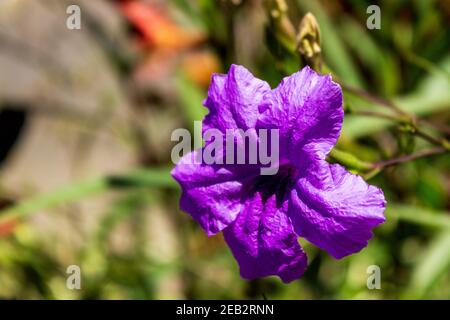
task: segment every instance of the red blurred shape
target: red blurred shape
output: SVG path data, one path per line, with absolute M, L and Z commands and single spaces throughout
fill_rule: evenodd
M 199 32 L 187 30 L 177 25 L 169 19 L 166 13 L 162 9 L 154 7 L 150 4 L 144 3 L 137 1 L 126 1 L 119 4 L 121 10 L 124 15 L 130 22 L 143 36 L 146 43 L 152 46 L 165 48 L 176 49 L 189 48 L 199 43 L 204 40 L 204 36 Z

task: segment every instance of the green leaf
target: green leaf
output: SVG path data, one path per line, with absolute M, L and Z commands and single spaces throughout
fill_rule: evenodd
M 205 94 L 201 88 L 190 81 L 182 74 L 178 74 L 175 83 L 176 87 L 185 117 L 189 124 L 193 128 L 194 121 L 201 121 L 207 113 L 207 109 L 203 105 L 203 99 L 205 98 Z
M 401 71 L 398 63 L 391 52 L 382 48 L 379 43 L 372 38 L 373 33 L 371 33 L 362 25 L 353 18 L 346 15 L 340 19 L 340 33 L 347 44 L 371 73 L 371 77 L 375 79 L 377 84 L 377 88 L 371 88 L 371 91 L 379 91 L 388 96 L 397 92 L 401 81 L 400 77 Z
M 438 281 L 442 276 L 449 273 L 450 263 L 450 229 L 449 229 L 437 235 L 433 240 L 421 259 L 420 258 L 414 269 L 410 286 L 408 288 L 405 294 L 406 298 L 420 298 L 425 297 L 427 293 Z
M 143 208 L 151 201 L 147 194 L 142 192 L 137 192 L 126 195 L 113 203 L 110 210 L 105 214 L 99 224 L 99 228 L 96 235 L 93 239 L 96 245 L 103 245 L 106 240 L 111 232 L 114 228 L 119 223 L 125 219 Z
M 388 203 L 385 213 L 388 220 L 393 219 L 397 219 L 408 222 L 425 226 L 427 226 L 441 229 L 441 228 L 450 230 L 450 213 L 443 211 L 445 212 L 436 211 L 425 208 L 420 208 L 415 206 L 402 204 L 396 204 Z
M 76 201 L 110 190 L 115 189 L 143 187 L 151 187 L 178 188 L 178 186 L 171 176 L 168 168 L 150 168 L 146 169 L 137 169 L 125 174 L 107 176 L 75 183 L 62 187 L 48 193 L 30 198 L 4 210 L 0 211 L 0 222 L 24 217 L 28 215 L 45 209 L 49 209 L 60 206 L 64 204 Z

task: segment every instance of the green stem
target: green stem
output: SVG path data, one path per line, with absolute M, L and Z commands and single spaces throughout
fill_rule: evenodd
M 447 139 L 440 137 L 435 137 L 429 134 L 417 126 L 418 125 L 413 124 L 413 127 L 416 134 L 423 139 L 435 145 L 440 146 L 448 151 L 450 151 L 450 143 Z
M 275 35 L 280 44 L 285 47 L 289 51 L 295 53 L 296 49 L 296 31 L 289 18 L 288 13 L 287 15 L 288 8 L 285 0 L 270 0 L 265 2 L 266 8 L 268 12 L 269 20 L 270 21 Z
M 435 147 L 435 148 L 419 151 L 415 153 L 396 158 L 391 159 L 383 161 L 376 163 L 373 164 L 374 169 L 383 169 L 387 167 L 407 162 L 413 161 L 417 159 L 434 155 L 448 152 L 448 150 L 444 148 L 440 147 Z
M 4 222 L 8 220 L 22 218 L 44 209 L 49 209 L 92 196 L 111 189 L 118 189 L 136 187 L 156 187 L 177 188 L 177 185 L 170 175 L 168 169 L 138 169 L 122 175 L 117 175 L 107 176 L 85 181 L 78 182 L 58 189 L 46 194 L 38 195 L 30 199 L 26 200 L 4 210 L 0 211 L 0 223 Z
M 391 101 L 377 96 L 358 88 L 355 88 L 344 83 L 340 81 L 342 88 L 347 91 L 358 96 L 376 104 L 382 106 L 389 108 L 397 114 L 397 116 L 388 115 L 384 114 L 376 113 L 369 111 L 362 111 L 362 113 L 366 113 L 366 115 L 369 115 L 381 117 L 407 124 L 411 126 L 415 134 L 425 140 L 426 140 L 432 144 L 440 146 L 450 151 L 450 141 L 442 137 L 436 137 L 425 132 L 417 123 L 423 122 L 422 120 L 417 118 L 413 115 L 409 114 L 401 109 L 396 104 Z M 432 123 L 428 122 L 431 125 L 436 128 Z
M 349 169 L 355 169 L 359 171 L 367 171 L 373 169 L 373 164 L 359 159 L 355 156 L 349 153 L 333 148 L 329 154 L 329 157 L 333 160 L 343 165 Z

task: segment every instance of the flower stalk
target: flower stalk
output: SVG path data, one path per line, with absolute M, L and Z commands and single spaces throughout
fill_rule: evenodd
M 266 2 L 265 1 L 267 12 L 268 10 L 269 22 L 278 41 L 289 51 L 294 52 L 296 48 L 295 42 L 296 32 L 294 27 L 289 18 L 287 14 L 288 7 L 285 0 L 270 0 Z

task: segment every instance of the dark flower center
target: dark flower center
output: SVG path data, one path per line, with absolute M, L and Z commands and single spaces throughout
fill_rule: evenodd
M 258 191 L 262 196 L 264 202 L 274 195 L 276 196 L 277 206 L 281 206 L 282 203 L 287 191 L 292 187 L 295 182 L 298 175 L 298 169 L 292 165 L 288 164 L 280 166 L 278 172 L 273 175 L 260 175 L 253 179 L 250 184 L 249 190 L 251 195 Z

